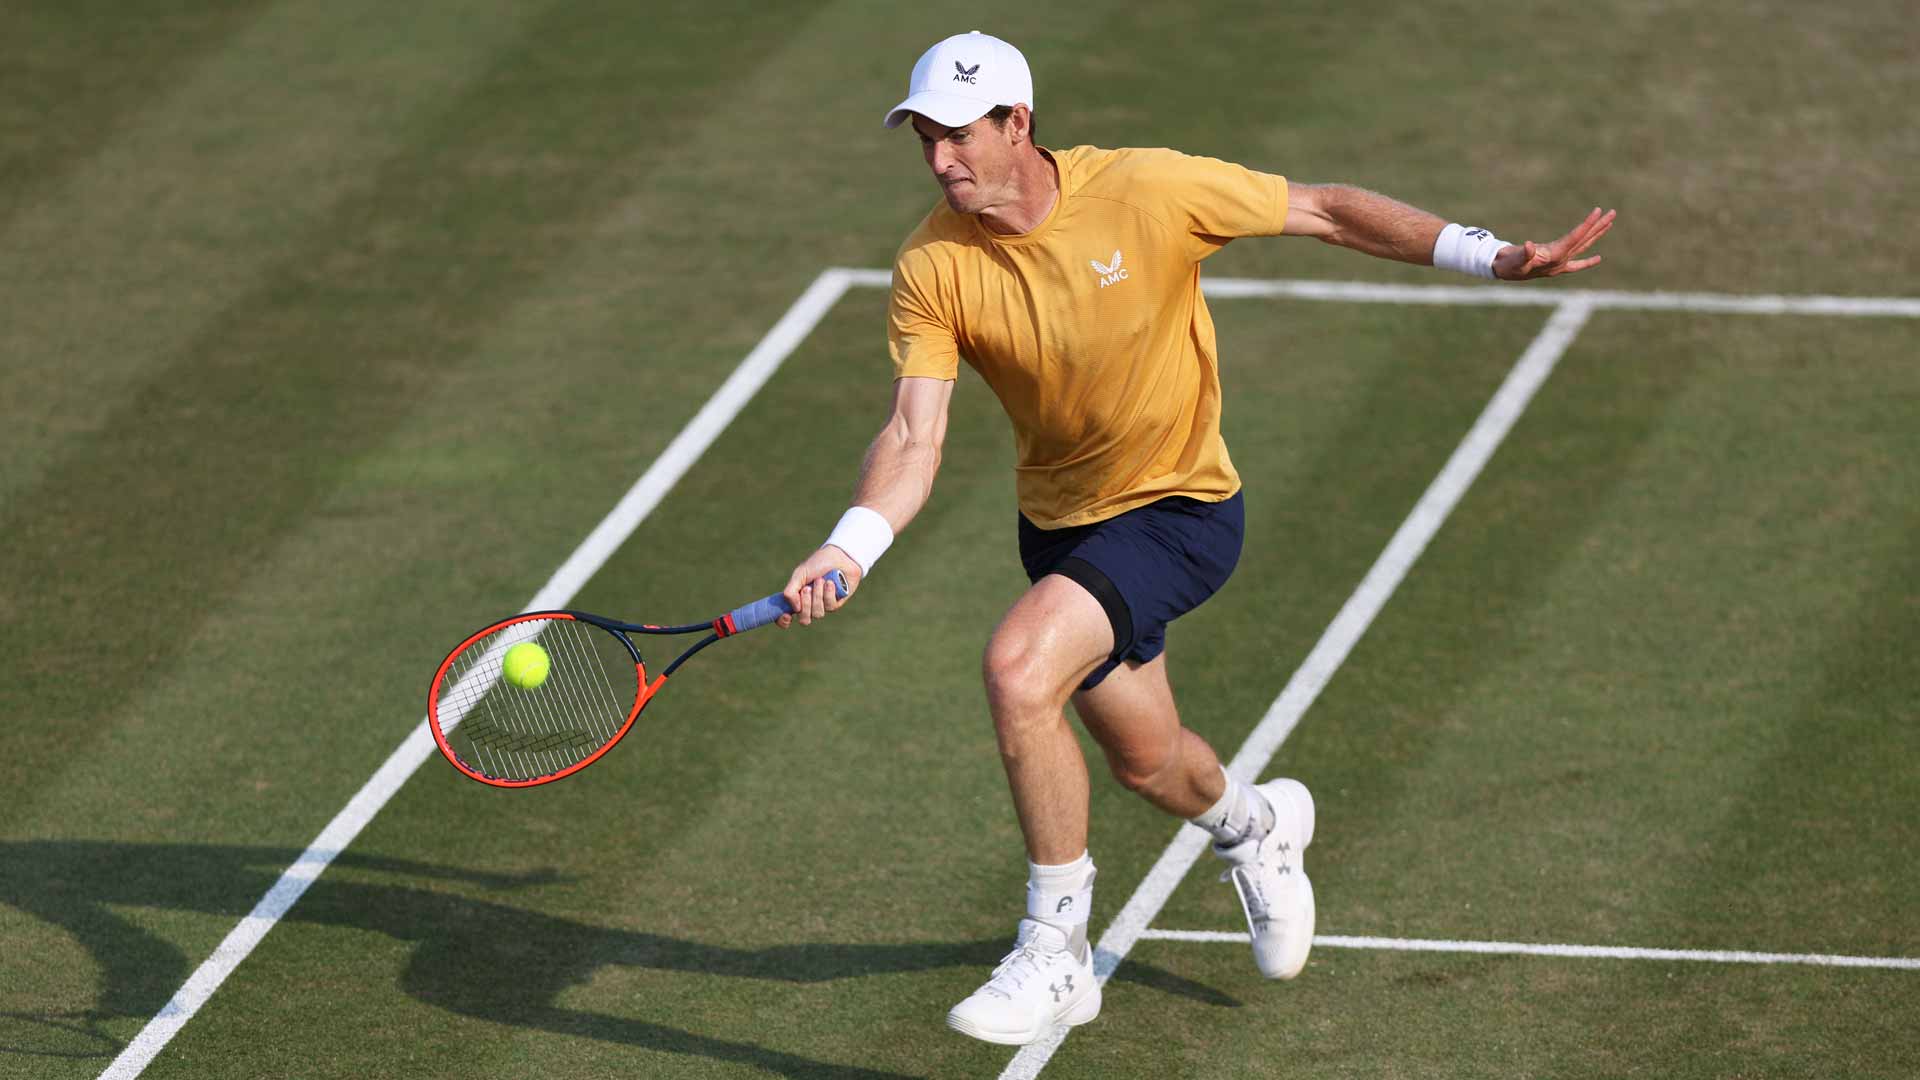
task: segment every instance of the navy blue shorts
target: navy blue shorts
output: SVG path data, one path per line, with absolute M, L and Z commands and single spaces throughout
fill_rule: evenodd
M 1113 628 L 1115 643 L 1113 653 L 1082 682 L 1080 690 L 1092 689 L 1123 661 L 1150 662 L 1164 650 L 1166 625 L 1212 596 L 1228 579 L 1240 556 L 1244 532 L 1244 499 L 1240 492 L 1216 504 L 1180 496 L 1165 498 L 1097 523 L 1046 531 L 1019 516 L 1020 553 L 1025 570 L 1032 583 L 1049 574 L 1060 574 L 1082 585 L 1102 604 Z

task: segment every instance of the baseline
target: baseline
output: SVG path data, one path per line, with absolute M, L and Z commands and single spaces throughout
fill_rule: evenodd
M 1555 307 L 1578 302 L 1595 309 L 1663 311 L 1760 315 L 1809 315 L 1920 318 L 1920 299 L 1900 297 L 1861 297 L 1822 295 L 1753 295 L 1689 292 L 1561 289 L 1556 287 L 1515 289 L 1510 285 L 1433 285 L 1292 279 L 1202 278 L 1202 293 L 1213 298 L 1281 298 L 1337 302 L 1459 306 Z M 842 268 L 851 287 L 889 288 L 890 270 Z

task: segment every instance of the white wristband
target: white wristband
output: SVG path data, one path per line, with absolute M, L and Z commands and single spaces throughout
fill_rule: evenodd
M 1433 256 L 1433 265 L 1437 268 L 1457 271 L 1488 279 L 1494 278 L 1493 261 L 1498 252 L 1507 245 L 1486 229 L 1466 227 L 1456 223 L 1445 225 L 1436 241 Z
M 824 544 L 841 548 L 859 565 L 863 579 L 870 571 L 872 566 L 893 542 L 894 535 L 888 522 L 881 514 L 865 506 L 856 505 L 847 509 Z

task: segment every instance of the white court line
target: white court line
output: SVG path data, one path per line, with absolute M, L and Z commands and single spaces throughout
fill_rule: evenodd
M 1446 463 L 1227 768 L 1234 776 L 1252 783 L 1323 689 L 1487 462 L 1586 322 L 1593 307 L 1575 299 L 1556 308 Z M 1093 959 L 1096 979 L 1105 984 L 1209 843 L 1209 835 L 1192 825 L 1184 825 L 1099 940 Z M 1001 1080 L 1034 1080 L 1071 1030 L 1058 1026 L 1040 1040 L 1023 1048 L 1000 1074 Z
M 1687 292 L 1515 288 L 1510 285 L 1415 285 L 1287 279 L 1202 278 L 1203 293 L 1214 298 L 1280 298 L 1340 302 L 1460 306 L 1504 306 L 1552 307 L 1581 302 L 1594 309 L 1669 311 L 1762 315 L 1813 315 L 1920 318 L 1920 299 L 1896 297 L 1859 297 L 1812 295 L 1747 295 Z M 886 270 L 845 268 L 851 287 L 889 288 L 891 274 Z
M 1759 315 L 1821 315 L 1867 317 L 1920 317 L 1920 299 L 1887 297 L 1744 295 L 1680 292 L 1514 288 L 1510 286 L 1396 285 L 1374 283 L 1297 280 L 1211 279 L 1202 282 L 1205 294 L 1222 298 L 1267 297 L 1350 302 L 1474 306 L 1556 306 L 1568 303 L 1584 303 L 1595 309 L 1675 311 Z
M 821 273 L 585 540 L 525 606 L 528 611 L 563 607 L 612 555 L 702 455 L 850 286 L 847 273 L 831 269 Z M 437 749 L 424 716 L 421 722 L 153 1018 L 100 1075 L 103 1080 L 129 1080 L 136 1078 L 290 909 L 311 884 L 354 839 L 405 782 Z
M 1424 939 L 1406 939 L 1363 936 L 1316 935 L 1314 947 L 1377 950 L 1639 960 L 1670 960 L 1738 964 L 1794 964 L 1818 966 L 1920 970 L 1920 958 L 1680 949 Z M 1160 930 L 1148 929 L 1139 936 L 1143 939 L 1248 945 L 1249 934 L 1241 932 Z

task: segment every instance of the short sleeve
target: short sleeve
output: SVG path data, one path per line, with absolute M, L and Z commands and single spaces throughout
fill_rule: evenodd
M 1286 178 L 1217 159 L 1169 152 L 1159 166 L 1166 171 L 1164 188 L 1170 203 L 1166 210 L 1193 240 L 1192 254 L 1197 258 L 1205 258 L 1234 238 L 1279 235 L 1284 228 L 1289 200 Z
M 896 261 L 893 271 L 888 313 L 888 346 L 896 377 L 928 377 L 952 381 L 957 377 L 959 357 L 957 341 L 952 322 L 933 299 L 939 294 L 928 261 L 908 250 Z

